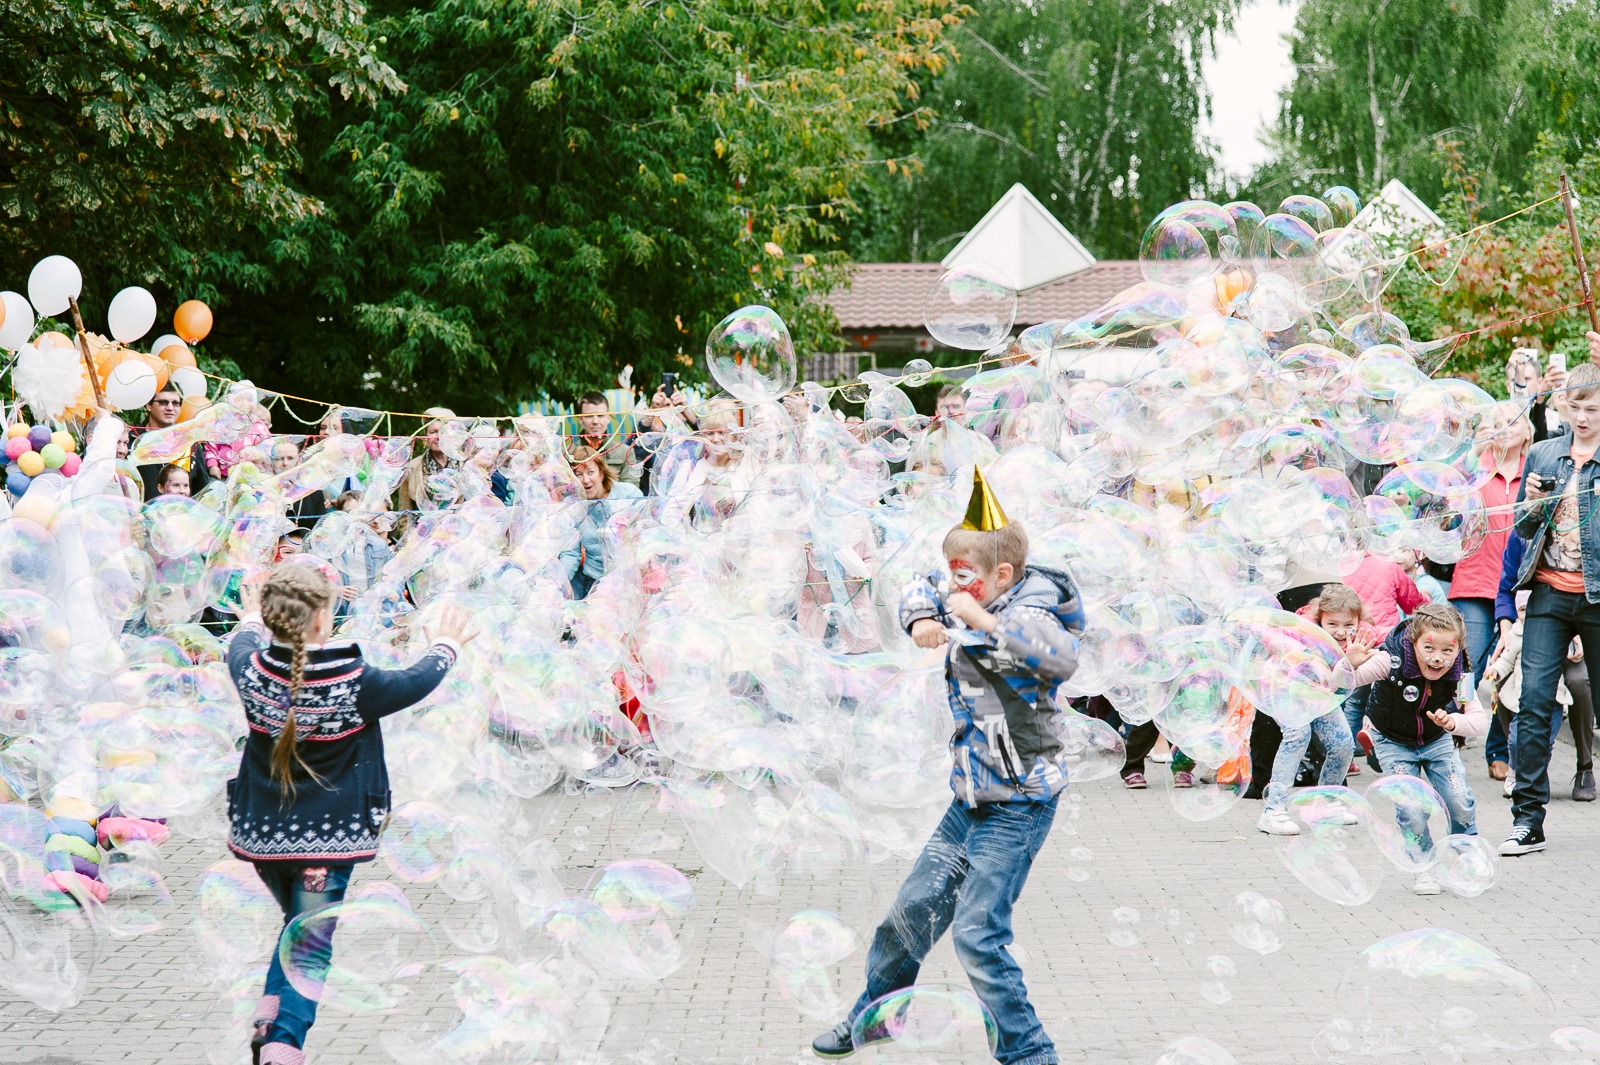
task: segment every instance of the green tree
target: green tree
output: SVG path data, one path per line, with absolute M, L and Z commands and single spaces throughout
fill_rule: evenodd
M 326 110 L 331 100 L 365 104 L 380 93 L 403 87 L 391 69 L 378 60 L 363 31 L 363 5 L 349 0 L 302 0 L 274 3 L 125 0 L 0 0 L 0 234 L 14 267 L 4 287 L 20 289 L 33 262 L 52 251 L 68 254 L 86 271 L 85 310 L 103 309 L 116 287 L 137 281 L 181 297 L 202 258 L 236 238 L 243 225 L 307 218 L 321 208 L 295 181 L 298 122 Z
M 1020 180 L 1045 201 L 1061 221 L 1098 256 L 1132 256 L 1150 217 L 1171 203 L 1204 193 L 1215 163 L 1197 131 L 1206 98 L 1200 60 L 1239 10 L 1237 0 L 1090 0 L 993 0 L 953 35 L 961 60 L 933 83 L 926 97 L 931 125 L 912 149 L 920 165 L 899 181 L 880 174 L 860 196 L 872 209 L 851 238 L 861 259 L 928 260 L 940 258 L 1010 185 Z
M 626 363 L 647 384 L 661 371 L 698 367 L 708 329 L 741 303 L 765 302 L 785 316 L 801 350 L 826 345 L 835 325 L 819 294 L 842 279 L 848 264 L 836 232 L 862 168 L 892 163 L 875 155 L 868 128 L 915 110 L 918 74 L 940 70 L 961 9 L 948 0 L 872 0 L 862 3 L 755 0 L 596 0 L 518 5 L 472 0 L 415 3 L 386 0 L 375 7 L 370 27 L 410 90 L 369 107 L 343 106 L 309 125 L 305 182 L 329 210 L 262 228 L 252 242 L 207 265 L 224 307 L 217 329 L 249 373 L 303 394 L 356 400 L 364 383 L 371 401 L 409 410 L 444 400 L 477 410 L 499 409 L 542 390 L 563 396 L 609 382 Z

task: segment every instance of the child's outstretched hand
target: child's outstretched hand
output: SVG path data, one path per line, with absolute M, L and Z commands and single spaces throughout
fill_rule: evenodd
M 436 631 L 438 635 L 452 640 L 463 647 L 476 637 L 477 632 L 471 628 L 471 614 L 463 608 L 452 606 L 442 611 L 437 622 Z
M 260 608 L 261 587 L 264 582 L 265 574 L 251 574 L 242 581 L 239 594 L 240 604 L 239 617 L 247 617 L 259 614 Z
M 1358 668 L 1371 659 L 1374 653 L 1374 646 L 1370 637 L 1358 633 L 1351 636 L 1345 647 L 1345 655 L 1351 666 Z
M 945 605 L 948 613 L 966 624 L 969 628 L 986 632 L 994 630 L 997 620 L 995 616 L 983 608 L 973 596 L 965 592 L 956 592 L 948 597 Z
M 948 637 L 945 628 L 936 621 L 930 618 L 923 618 L 912 623 L 911 630 L 911 636 L 918 647 L 929 649 L 940 647 L 947 643 Z
M 1429 719 L 1447 732 L 1453 733 L 1455 729 L 1455 715 L 1439 710 L 1427 711 Z

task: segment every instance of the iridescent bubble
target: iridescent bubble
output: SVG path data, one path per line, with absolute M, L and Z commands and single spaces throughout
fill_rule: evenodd
M 995 1021 L 979 1000 L 969 990 L 941 985 L 917 985 L 892 993 L 872 1002 L 854 1021 L 851 1032 L 852 1045 L 859 1049 L 889 1041 L 908 1051 L 938 1050 L 943 1054 L 961 1056 L 985 1051 L 992 1055 L 999 1036 Z
M 1223 1047 L 1209 1039 L 1198 1036 L 1186 1036 L 1168 1044 L 1162 1052 L 1154 1061 L 1154 1065 L 1238 1065 L 1236 1058 Z
M 1092 872 L 1093 853 L 1088 847 L 1074 847 L 1069 851 L 1068 858 L 1069 863 L 1066 876 L 1070 881 L 1081 883 L 1090 879 Z
M 649 859 L 634 859 L 610 864 L 589 887 L 588 898 L 617 930 L 614 945 L 624 952 L 595 960 L 623 977 L 634 980 L 660 980 L 680 968 L 696 947 L 699 935 L 693 890 L 686 876 L 669 865 Z
M 774 936 L 769 953 L 772 975 L 784 997 L 806 1016 L 821 1020 L 837 1017 L 848 1004 L 843 997 L 849 989 L 842 985 L 838 966 L 857 952 L 863 945 L 862 937 L 837 914 L 821 910 L 806 910 L 791 916 Z
M 372 891 L 300 914 L 285 926 L 277 949 L 282 972 L 297 992 L 313 1001 L 359 1013 L 386 1013 L 407 1004 L 438 959 L 428 925 L 414 913 L 401 891 L 389 885 L 375 885 Z
M 1148 282 L 1184 287 L 1209 277 L 1218 267 L 1203 235 L 1195 225 L 1181 217 L 1158 217 L 1147 229 L 1142 239 L 1139 254 L 1141 272 Z
M 1349 226 L 1361 209 L 1360 197 L 1347 186 L 1337 185 L 1324 190 L 1320 198 L 1329 209 L 1336 226 Z
M 31 591 L 53 599 L 61 590 L 64 579 L 62 558 L 54 535 L 44 527 L 29 519 L 15 516 L 0 521 L 0 587 Z
M 994 268 L 983 264 L 969 264 L 946 271 L 931 287 L 925 300 L 924 319 L 929 332 L 940 344 L 960 350 L 984 351 L 1003 341 L 1009 334 L 1015 318 L 1017 297 L 1010 281 Z
M 1364 795 L 1373 811 L 1372 829 L 1375 840 L 1386 857 L 1401 871 L 1415 873 L 1430 869 L 1439 859 L 1438 847 L 1448 834 L 1448 812 L 1442 799 L 1428 782 L 1417 776 L 1398 774 L 1381 777 L 1367 786 Z
M 1371 838 L 1370 829 L 1375 813 L 1363 797 L 1344 787 L 1318 787 L 1299 790 L 1289 799 L 1288 812 L 1301 824 L 1301 834 L 1289 838 L 1283 856 L 1286 867 L 1304 885 L 1326 899 L 1347 906 L 1361 905 L 1373 897 L 1381 883 L 1386 862 Z
M 1232 928 L 1233 940 L 1258 954 L 1267 955 L 1281 950 L 1283 945 L 1281 934 L 1286 924 L 1286 912 L 1282 904 L 1257 892 L 1247 891 L 1235 897 L 1236 920 Z
M 1472 898 L 1483 893 L 1495 884 L 1497 856 L 1493 845 L 1477 835 L 1453 834 L 1444 839 L 1437 849 L 1439 857 L 1432 871 L 1442 886 L 1458 896 Z
M 1112 924 L 1107 933 L 1107 938 L 1114 946 L 1131 947 L 1137 944 L 1138 936 L 1136 929 L 1141 921 L 1141 914 L 1137 909 L 1126 907 L 1118 907 L 1112 911 Z
M 1297 218 L 1318 233 L 1333 227 L 1335 223 L 1333 214 L 1328 205 L 1316 197 L 1303 194 L 1294 194 L 1284 199 L 1279 206 L 1279 212 Z
M 1216 1005 L 1224 1005 L 1233 999 L 1231 981 L 1238 976 L 1237 965 L 1227 955 L 1213 955 L 1206 960 L 1200 982 L 1200 992 L 1203 998 Z
M 717 383 L 738 399 L 751 403 L 776 400 L 791 390 L 796 379 L 795 354 L 787 325 L 776 312 L 764 306 L 753 305 L 741 308 L 726 317 L 712 330 L 706 345 L 707 368 Z
M 210 866 L 203 875 L 197 888 L 193 927 L 202 953 L 220 973 L 226 974 L 266 956 L 282 930 L 282 913 L 251 865 L 235 859 L 225 859 Z

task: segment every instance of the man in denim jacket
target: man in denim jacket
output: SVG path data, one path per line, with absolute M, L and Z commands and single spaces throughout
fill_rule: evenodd
M 1516 781 L 1513 793 L 1513 827 L 1499 850 L 1502 855 L 1518 856 L 1545 849 L 1544 816 L 1550 793 L 1548 772 L 1557 687 L 1573 636 L 1581 636 L 1585 647 L 1600 647 L 1600 523 L 1596 519 L 1596 494 L 1600 489 L 1600 463 L 1595 456 L 1600 443 L 1600 366 L 1588 362 L 1572 370 L 1566 388 L 1569 434 L 1536 443 L 1528 453 L 1516 510 L 1516 532 L 1528 542 L 1514 587 L 1532 590 L 1526 616 L 1522 658 L 1523 677 L 1516 748 L 1511 752 Z M 1600 681 L 1595 665 L 1600 656 L 1587 657 L 1592 685 Z

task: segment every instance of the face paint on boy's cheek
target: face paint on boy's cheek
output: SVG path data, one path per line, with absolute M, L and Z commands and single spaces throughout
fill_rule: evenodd
M 952 559 L 949 563 L 952 579 L 952 587 L 971 596 L 980 602 L 985 601 L 986 587 L 977 570 L 971 563 L 963 559 Z

